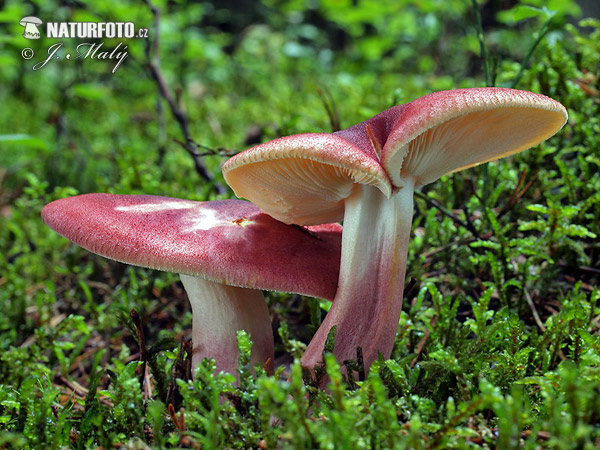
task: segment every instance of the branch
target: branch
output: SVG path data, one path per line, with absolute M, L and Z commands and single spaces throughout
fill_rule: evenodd
M 198 174 L 207 182 L 213 182 L 213 176 L 206 168 L 201 160 L 201 155 L 197 150 L 190 133 L 187 117 L 175 100 L 167 85 L 160 69 L 159 48 L 160 44 L 159 37 L 160 13 L 159 9 L 149 0 L 143 0 L 153 14 L 154 20 L 154 38 L 152 43 L 147 39 L 146 44 L 145 52 L 148 62 L 148 67 L 151 75 L 157 85 L 160 94 L 166 101 L 173 116 L 178 123 L 182 132 L 184 139 L 183 146 L 193 159 L 195 168 Z M 225 188 L 214 182 L 214 188 L 217 194 L 225 193 Z M 153 57 L 151 54 L 151 47 L 153 44 L 155 52 Z
M 216 156 L 225 157 L 229 158 L 240 152 L 237 150 L 233 150 L 222 147 L 213 148 L 193 141 L 191 143 L 195 149 L 199 148 L 205 151 L 202 153 L 197 153 L 197 155 L 201 157 L 208 156 Z M 174 143 L 175 142 L 185 148 L 186 148 L 186 143 L 176 139 L 174 139 Z
M 444 215 L 453 220 L 453 221 L 469 231 L 474 237 L 478 239 L 480 237 L 478 232 L 470 220 L 466 211 L 465 210 L 465 214 L 467 218 L 467 222 L 463 221 L 457 216 L 451 212 L 445 209 L 441 204 L 420 191 L 415 190 L 415 196 L 420 198 L 424 200 L 429 206 L 437 209 Z
M 508 201 L 506 202 L 504 207 L 498 212 L 497 217 L 499 219 L 511 210 L 531 187 L 537 179 L 537 170 L 533 175 L 531 179 L 523 186 L 527 174 L 527 170 L 523 170 L 520 175 L 517 185 L 509 197 Z

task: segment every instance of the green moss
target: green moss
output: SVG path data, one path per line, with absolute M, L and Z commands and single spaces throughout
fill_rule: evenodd
M 42 205 L 61 197 L 95 191 L 129 194 L 142 193 L 203 200 L 217 198 L 211 183 L 203 183 L 182 145 L 182 133 L 164 101 L 157 109 L 157 87 L 145 70 L 144 39 L 128 40 L 131 56 L 114 75 L 102 63 L 62 61 L 35 73 L 19 53 L 28 44 L 42 54 L 54 40 L 25 41 L 17 24 L 22 16 L 38 14 L 44 20 L 132 21 L 154 33 L 150 10 L 141 2 L 95 2 L 93 6 L 8 0 L 1 14 L 7 25 L 0 78 L 0 276 L 0 448 L 275 448 L 290 449 L 597 448 L 600 444 L 600 289 L 600 154 L 600 21 L 591 18 L 571 25 L 580 10 L 574 1 L 552 2 L 538 10 L 519 2 L 514 9 L 500 11 L 496 1 L 483 4 L 481 36 L 469 2 L 320 2 L 265 0 L 252 9 L 227 7 L 225 2 L 154 2 L 161 10 L 161 68 L 189 118 L 190 133 L 217 183 L 224 184 L 219 168 L 224 154 L 286 134 L 329 130 L 337 114 L 343 128 L 387 108 L 435 90 L 495 84 L 545 93 L 569 109 L 570 122 L 559 134 L 537 147 L 505 160 L 444 177 L 417 196 L 407 275 L 416 279 L 407 292 L 392 359 L 377 361 L 364 381 L 345 380 L 331 354 L 320 372 L 330 380 L 326 390 L 318 389 L 296 361 L 329 305 L 285 294 L 269 294 L 268 301 L 278 334 L 276 354 L 280 367 L 272 377 L 249 367 L 251 342 L 241 333 L 239 386 L 232 374 L 214 374 L 214 363 L 205 360 L 191 381 L 185 367 L 192 315 L 176 275 L 125 266 L 87 253 L 44 226 L 39 217 Z M 146 370 L 140 360 L 140 345 L 145 345 Z M 360 362 L 347 362 L 347 368 L 360 372 Z M 138 323 L 131 322 L 130 310 L 137 310 Z

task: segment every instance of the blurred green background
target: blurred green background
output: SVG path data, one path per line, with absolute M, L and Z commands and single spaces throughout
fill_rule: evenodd
M 598 307 L 600 208 L 600 3 L 595 0 L 431 0 L 93 1 L 4 1 L 0 1 L 0 394 L 0 448 L 109 448 L 124 445 L 209 448 L 590 448 L 600 446 L 600 311 Z M 178 339 L 188 337 L 192 319 L 178 277 L 107 261 L 70 244 L 43 225 L 39 217 L 42 205 L 64 196 L 90 192 L 163 195 L 200 200 L 231 197 L 219 170 L 228 155 L 276 137 L 303 132 L 328 132 L 358 123 L 389 107 L 437 90 L 495 85 L 529 90 L 550 96 L 569 108 L 570 123 L 552 140 L 513 158 L 449 176 L 423 189 L 417 200 L 407 274 L 416 280 L 407 293 L 393 359 L 376 364 L 364 385 L 343 384 L 331 359 L 327 366 L 334 384 L 327 393 L 303 385 L 299 366 L 292 364 L 290 384 L 259 373 L 256 379 L 243 371 L 241 387 L 232 387 L 227 376 L 212 377 L 210 366 L 203 367 L 193 383 L 177 379 Z M 277 338 L 277 364 L 287 366 L 308 341 L 328 305 L 295 296 L 269 293 L 268 300 Z M 148 31 L 148 39 L 47 39 L 46 22 L 132 22 Z M 128 315 L 132 308 L 139 312 L 154 361 L 150 375 L 154 391 L 141 390 L 138 341 Z M 115 61 L 65 58 L 84 42 L 103 43 L 103 50 L 127 46 L 128 56 L 114 74 Z M 40 40 L 25 40 L 20 19 L 32 15 L 44 21 Z M 37 71 L 32 67 L 47 57 L 50 46 L 63 41 L 58 58 Z M 185 426 L 166 407 L 171 402 L 183 411 Z M 206 167 L 212 182 L 197 171 L 191 153 Z M 167 386 L 181 391 L 176 401 L 166 395 Z M 21 56 L 25 47 L 34 51 L 32 60 Z
M 159 100 L 155 81 L 149 76 L 146 46 L 150 44 L 150 58 L 155 57 L 158 32 L 160 66 L 170 90 L 188 116 L 192 139 L 211 148 L 244 149 L 250 144 L 293 133 L 330 130 L 317 90 L 328 91 L 337 103 L 342 128 L 369 117 L 391 105 L 406 102 L 429 91 L 482 85 L 482 64 L 472 3 L 462 0 L 438 1 L 266 1 L 261 2 L 227 1 L 201 2 L 153 2 L 161 12 L 159 32 L 149 7 L 141 1 L 96 1 L 86 5 L 79 2 L 5 2 L 2 9 L 1 98 L 4 109 L 1 117 L 3 184 L 9 191 L 23 185 L 23 173 L 30 171 L 49 183 L 50 190 L 56 186 L 73 186 L 80 191 L 143 192 L 204 196 L 207 191 L 194 173 L 192 161 L 174 140 L 183 138 L 165 103 Z M 511 86 L 523 61 L 550 13 L 555 15 L 541 50 L 565 39 L 563 25 L 582 16 L 582 7 L 573 1 L 532 1 L 526 3 L 548 11 L 526 8 L 518 2 L 483 2 L 480 17 L 497 75 L 495 85 Z M 20 18 L 29 15 L 37 16 L 45 22 L 93 21 L 134 22 L 137 28 L 149 28 L 149 39 L 104 39 L 104 48 L 112 49 L 121 41 L 130 53 L 116 73 L 110 73 L 116 62 L 88 59 L 64 60 L 64 54 L 83 42 L 101 42 L 87 39 L 23 39 Z M 62 59 L 49 62 L 44 68 L 33 72 L 32 66 L 46 58 L 49 46 L 63 41 Z M 221 159 L 206 158 L 205 162 L 216 175 Z M 27 46 L 36 52 L 32 60 L 22 59 L 20 51 Z M 591 9 L 598 2 L 586 2 Z M 532 83 L 525 79 L 522 88 Z

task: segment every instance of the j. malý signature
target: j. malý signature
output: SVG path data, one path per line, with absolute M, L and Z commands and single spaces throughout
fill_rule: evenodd
M 68 60 L 75 59 L 109 60 L 115 60 L 117 61 L 111 72 L 114 73 L 128 56 L 127 50 L 128 46 L 120 42 L 115 48 L 110 51 L 101 51 L 104 42 L 99 43 L 81 43 L 76 46 L 76 54 L 67 53 L 64 58 Z M 62 59 L 58 52 L 63 46 L 63 42 L 51 45 L 48 49 L 48 58 L 37 63 L 33 66 L 33 70 L 39 70 L 45 67 L 52 59 Z

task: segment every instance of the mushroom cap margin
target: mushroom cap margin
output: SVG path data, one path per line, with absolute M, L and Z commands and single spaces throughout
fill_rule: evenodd
M 462 170 L 476 165 L 506 157 L 536 145 L 552 136 L 562 128 L 568 119 L 567 111 L 560 103 L 541 94 L 505 88 L 472 88 L 436 92 L 419 98 L 403 106 L 398 112 L 382 150 L 382 163 L 395 187 L 401 187 L 405 176 L 409 175 L 417 179 L 417 185 L 424 185 L 433 182 L 445 174 Z
M 265 214 L 249 202 L 230 200 L 200 202 L 145 195 L 86 194 L 57 200 L 45 206 L 42 212 L 43 221 L 58 233 L 89 251 L 117 261 L 149 268 L 204 277 L 212 281 L 248 288 L 284 291 L 330 299 L 334 297 L 337 285 L 341 247 L 341 225 L 329 224 L 305 229 L 284 224 Z
M 359 146 L 337 135 L 324 133 L 309 133 L 283 137 L 251 148 L 240 153 L 229 159 L 223 166 L 223 175 L 238 197 L 247 199 L 258 206 L 269 215 L 283 222 L 304 225 L 311 225 L 336 222 L 343 218 L 344 201 L 352 192 L 355 183 L 373 185 L 381 190 L 388 197 L 391 193 L 391 184 L 372 149 Z

